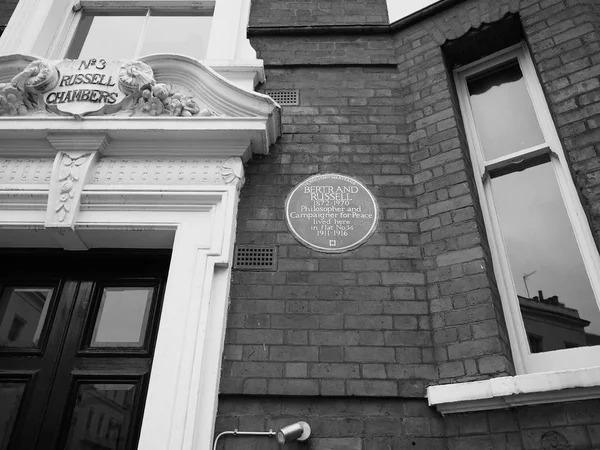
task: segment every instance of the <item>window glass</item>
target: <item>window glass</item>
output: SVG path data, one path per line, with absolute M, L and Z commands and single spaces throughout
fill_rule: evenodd
M 177 53 L 201 59 L 205 58 L 212 21 L 212 16 L 186 14 L 178 15 L 168 14 L 152 10 L 148 15 L 148 10 L 142 9 L 128 13 L 102 13 L 94 12 L 84 13 L 78 27 L 66 57 L 72 59 L 103 58 L 109 60 L 128 60 L 136 57 L 154 53 Z
M 90 347 L 132 347 L 139 348 L 144 346 L 147 325 L 154 289 L 150 287 L 108 287 L 104 288 L 91 342 Z
M 537 336 L 530 333 L 527 333 L 527 337 L 531 353 L 538 353 L 543 351 L 543 339 L 541 336 Z
M 146 10 L 141 10 L 127 15 L 105 15 L 84 13 L 66 56 L 70 59 L 80 59 L 101 58 L 113 60 L 126 60 L 133 59 L 138 45 L 138 40 L 141 35 L 146 18 Z
M 145 55 L 155 53 L 175 53 L 187 55 L 199 59 L 205 59 L 212 22 L 212 16 L 189 16 L 185 17 L 165 16 L 159 16 L 155 14 L 149 17 L 141 50 L 140 55 Z
M 7 287 L 0 298 L 0 347 L 37 347 L 47 314 L 53 290 L 52 288 Z
M 8 445 L 24 392 L 25 392 L 25 382 L 0 382 L 0 450 L 4 450 L 8 449 Z
M 515 172 L 491 180 L 492 191 L 525 326 L 528 335 L 536 337 L 534 345 L 530 339 L 531 352 L 549 351 L 567 348 L 566 341 L 570 347 L 594 345 L 600 332 L 600 313 L 559 189 L 551 162 Z
M 77 396 L 77 400 L 74 405 L 69 428 L 65 450 L 93 449 L 114 450 L 125 450 L 127 446 L 127 441 L 132 430 L 133 408 L 136 388 L 134 384 L 86 384 L 79 385 Z
M 475 124 L 485 159 L 490 160 L 521 150 L 541 144 L 545 142 L 528 93 L 522 73 L 516 61 L 471 78 L 467 82 Z

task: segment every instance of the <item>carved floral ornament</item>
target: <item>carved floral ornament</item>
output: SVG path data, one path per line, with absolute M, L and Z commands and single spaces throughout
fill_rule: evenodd
M 80 179 L 79 167 L 88 160 L 89 154 L 85 154 L 73 157 L 65 153 L 63 156 L 58 177 L 60 194 L 55 209 L 58 220 L 62 222 L 72 209 L 74 195 L 73 190 L 74 186 Z
M 54 63 L 44 60 L 37 60 L 32 62 L 8 83 L 0 83 L 0 116 L 22 116 L 39 111 L 46 111 L 61 115 L 77 116 L 111 114 L 119 113 L 131 115 L 146 114 L 153 116 L 179 116 L 184 117 L 197 116 L 204 117 L 218 115 L 207 108 L 201 108 L 196 100 L 190 96 L 176 90 L 173 86 L 156 81 L 151 67 L 140 61 L 129 61 L 121 64 L 108 62 L 102 59 L 65 60 Z

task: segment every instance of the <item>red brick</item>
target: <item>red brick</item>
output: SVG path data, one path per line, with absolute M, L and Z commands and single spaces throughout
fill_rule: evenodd
M 345 361 L 353 362 L 374 363 L 395 362 L 395 353 L 393 348 L 371 347 L 346 347 L 344 351 L 344 357 Z
M 319 388 L 317 380 L 300 380 L 290 379 L 286 380 L 280 379 L 270 379 L 268 382 L 268 393 L 274 395 L 314 395 L 318 394 Z
M 483 338 L 485 339 L 473 340 L 457 343 L 452 343 L 448 345 L 448 355 L 451 360 L 465 358 L 482 356 L 499 352 L 500 348 L 500 341 L 496 338 Z
M 526 416 L 499 419 L 498 413 L 482 416 L 466 414 L 460 429 L 428 407 L 423 397 L 427 384 L 458 382 L 511 374 L 511 361 L 482 218 L 450 70 L 444 66 L 442 43 L 460 44 L 460 37 L 484 24 L 492 31 L 506 11 L 518 12 L 545 93 L 573 170 L 596 235 L 600 236 L 599 176 L 598 140 L 598 56 L 600 7 L 560 0 L 476 1 L 456 3 L 393 33 L 349 35 L 257 36 L 250 39 L 266 65 L 267 80 L 260 88 L 300 89 L 301 106 L 282 108 L 283 135 L 267 155 L 254 158 L 247 166 L 247 182 L 241 193 L 237 238 L 238 243 L 280 244 L 279 270 L 269 275 L 233 274 L 230 327 L 221 386 L 227 394 L 256 393 L 256 403 L 268 400 L 268 394 L 298 396 L 304 403 L 298 417 L 310 416 L 317 401 L 308 397 L 347 396 L 313 422 L 320 433 L 310 439 L 347 439 L 341 432 L 359 433 L 361 450 L 381 444 L 383 450 L 406 448 L 522 448 L 539 444 L 540 434 L 527 437 L 518 430 L 560 427 L 573 445 L 587 446 L 562 428 L 576 427 L 591 438 L 596 403 L 590 403 L 589 423 L 561 423 L 535 426 Z M 376 196 L 381 210 L 377 233 L 364 245 L 346 254 L 322 254 L 298 244 L 283 222 L 285 195 L 310 173 L 344 173 L 362 180 Z M 278 2 L 254 0 L 250 24 L 259 25 L 319 25 L 352 19 L 366 21 L 365 1 L 339 0 L 334 9 L 330 2 Z M 417 397 L 426 410 L 410 417 L 393 430 L 377 424 L 395 420 L 385 396 Z M 268 411 L 259 417 L 247 418 L 247 423 L 269 424 L 292 418 Z M 361 415 L 365 404 L 376 417 L 367 424 Z M 264 363 L 264 347 L 277 366 L 253 366 Z M 315 381 L 309 384 L 289 384 L 285 381 Z M 546 410 L 538 406 L 531 409 L 542 416 Z M 376 58 L 390 66 L 372 66 Z M 377 396 L 377 407 L 365 399 Z M 576 422 L 587 414 L 573 415 Z M 355 428 L 341 426 L 345 420 Z
M 373 395 L 394 396 L 398 395 L 398 387 L 396 383 L 391 381 L 375 380 L 358 380 L 354 381 L 349 381 L 346 383 L 346 387 L 348 395 L 356 395 L 365 396 Z

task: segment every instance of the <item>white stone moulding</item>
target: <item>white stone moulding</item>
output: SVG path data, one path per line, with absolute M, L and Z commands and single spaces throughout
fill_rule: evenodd
M 199 159 L 147 157 L 135 159 L 104 157 L 96 161 L 85 188 L 89 190 L 102 186 L 111 186 L 136 185 L 141 186 L 170 185 L 187 186 L 227 184 L 239 179 L 243 179 L 243 165 L 240 159 L 234 157 L 228 158 L 207 158 Z M 10 158 L 1 158 L 0 163 L 0 192 L 15 189 L 23 190 L 34 189 L 49 189 L 54 163 L 52 159 L 46 158 L 30 158 L 26 159 Z
M 49 130 L 66 132 L 99 133 L 111 131 L 109 138 L 153 141 L 160 135 L 161 140 L 186 141 L 219 140 L 222 133 L 228 133 L 229 137 L 249 140 L 252 153 L 268 153 L 269 146 L 280 136 L 280 107 L 268 96 L 240 88 L 197 60 L 180 55 L 165 55 L 142 57 L 137 62 L 152 69 L 154 77 L 161 86 L 170 86 L 173 92 L 178 92 L 194 101 L 201 113 L 188 117 L 165 116 L 151 117 L 130 109 L 119 111 L 100 112 L 94 116 L 63 116 L 55 114 L 44 105 L 40 94 L 31 87 L 24 90 L 23 85 L 28 78 L 24 73 L 32 73 L 29 78 L 33 78 L 33 67 L 40 61 L 36 57 L 20 55 L 0 56 L 0 87 L 6 91 L 4 96 L 17 89 L 31 103 L 13 110 L 0 117 L 0 131 L 4 139 L 18 140 L 23 137 L 23 130 L 27 130 L 30 139 L 40 139 Z
M 146 59 L 157 79 L 176 85 L 219 114 L 208 117 L 151 117 L 108 115 L 76 118 L 41 113 L 0 117 L 0 247 L 84 249 L 95 248 L 172 248 L 172 254 L 138 448 L 146 450 L 211 450 L 217 406 L 219 376 L 225 330 L 239 191 L 244 181 L 243 163 L 255 153 L 266 154 L 281 132 L 280 107 L 268 97 L 241 89 L 197 61 L 178 56 L 155 55 Z M 9 82 L 35 58 L 27 56 L 0 57 L 0 83 Z
M 95 167 L 94 173 L 90 180 L 90 185 L 139 185 L 143 186 L 152 185 L 166 185 L 170 184 L 184 186 L 209 184 L 214 185 L 230 183 L 243 177 L 243 167 L 240 158 L 216 159 L 206 158 L 202 159 L 150 158 L 131 159 L 117 158 L 102 158 Z
M 50 228 L 54 227 L 59 228 L 73 228 L 75 223 L 76 214 L 79 209 L 79 204 L 84 185 L 89 177 L 90 169 L 94 163 L 97 157 L 97 152 L 65 152 L 59 151 L 56 156 L 51 177 L 46 216 L 45 227 Z
M 0 41 L 0 54 L 20 53 L 25 54 L 34 54 L 50 59 L 60 59 L 65 55 L 81 18 L 82 12 L 88 9 L 98 10 L 141 9 L 155 7 L 165 10 L 213 10 L 212 23 L 205 63 L 234 83 L 246 89 L 253 90 L 257 83 L 265 80 L 263 61 L 258 59 L 246 36 L 251 0 L 196 0 L 192 1 L 152 0 L 20 0 Z
M 151 189 L 137 189 L 133 186 L 97 186 L 89 191 L 85 186 L 81 198 L 81 209 L 74 225 L 79 241 L 88 247 L 172 248 L 172 255 L 141 434 L 139 448 L 160 450 L 166 448 L 193 449 L 209 449 L 216 410 L 217 386 L 225 324 L 238 192 L 238 181 L 186 189 L 167 185 L 158 185 Z M 48 188 L 42 189 L 5 192 L 0 196 L 0 234 L 8 241 L 15 232 L 20 236 L 12 245 L 27 246 L 31 241 L 40 242 L 36 236 L 44 232 Z M 62 236 L 67 241 L 73 244 L 73 238 Z
M 503 377 L 479 381 L 433 386 L 428 387 L 427 394 L 429 405 L 435 407 L 442 415 L 457 413 L 509 408 L 522 406 L 585 400 L 600 398 L 600 367 L 589 368 Z
M 35 190 L 13 184 L 8 192 L 3 185 L 0 194 L 0 246 L 61 247 L 71 249 L 99 248 L 172 248 L 172 255 L 140 439 L 139 448 L 156 450 L 168 448 L 207 450 L 211 447 L 217 400 L 219 374 L 228 300 L 228 294 L 240 178 L 230 176 L 229 167 L 243 168 L 240 157 L 236 160 L 210 160 L 211 173 L 223 173 L 220 184 L 180 185 L 169 184 L 164 178 L 155 186 L 102 184 L 83 186 L 80 209 L 75 217 L 72 231 L 55 232 L 47 227 L 46 214 L 49 186 L 34 185 Z
M 4 185 L 49 185 L 52 173 L 53 163 L 53 159 L 49 158 L 0 158 L 0 190 L 9 188 Z
M 117 192 L 125 188 L 129 193 L 127 197 L 144 192 L 151 193 L 157 191 L 173 191 L 194 193 L 219 189 L 224 186 L 231 186 L 238 192 L 244 182 L 243 165 L 240 157 L 190 159 L 182 158 L 120 158 L 106 157 L 98 159 L 98 152 L 68 152 L 58 151 L 52 166 L 49 159 L 28 159 L 4 158 L 0 160 L 0 209 L 13 208 L 19 203 L 21 209 L 35 208 L 33 204 L 29 206 L 25 203 L 27 199 L 35 199 L 35 205 L 45 203 L 46 209 L 44 228 L 48 231 L 60 230 L 77 234 L 75 227 L 82 197 L 87 198 L 92 192 Z M 68 245 L 64 248 L 82 250 L 89 247 L 78 241 L 77 246 Z M 184 195 L 178 203 L 187 201 Z M 0 228 L 4 225 L 0 219 Z

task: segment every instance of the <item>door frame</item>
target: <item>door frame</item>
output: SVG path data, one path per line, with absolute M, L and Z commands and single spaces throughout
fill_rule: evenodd
M 95 248 L 171 248 L 172 254 L 165 290 L 160 321 L 138 447 L 145 450 L 180 449 L 209 449 L 211 445 L 217 406 L 218 386 L 227 310 L 236 215 L 240 183 L 238 178 L 236 183 L 182 191 L 173 185 L 167 189 L 144 190 L 132 188 L 111 189 L 95 187 L 84 188 L 74 230 L 79 238 Z M 18 232 L 20 237 L 31 235 L 33 240 L 19 239 L 14 242 L 14 248 L 40 242 L 35 233 L 57 233 L 45 227 L 47 190 L 22 190 L 0 200 L 0 232 Z M 60 242 L 60 238 L 48 242 Z
M 139 445 L 142 450 L 210 450 L 217 408 L 218 383 L 224 336 L 239 191 L 245 178 L 243 164 L 254 154 L 266 155 L 281 133 L 281 109 L 269 96 L 240 88 L 197 60 L 180 55 L 159 54 L 141 58 L 134 65 L 151 68 L 158 82 L 172 84 L 174 90 L 197 101 L 204 109 L 194 116 L 182 117 L 164 115 L 155 117 L 137 112 L 132 116 L 125 110 L 94 116 L 63 116 L 44 109 L 29 108 L 24 116 L 2 116 L 0 122 L 0 247 L 60 248 L 77 251 L 89 248 L 172 248 L 172 254 Z M 39 58 L 20 54 L 0 56 L 0 80 L 18 83 L 30 78 Z M 240 66 L 232 66 L 234 70 L 247 70 Z

